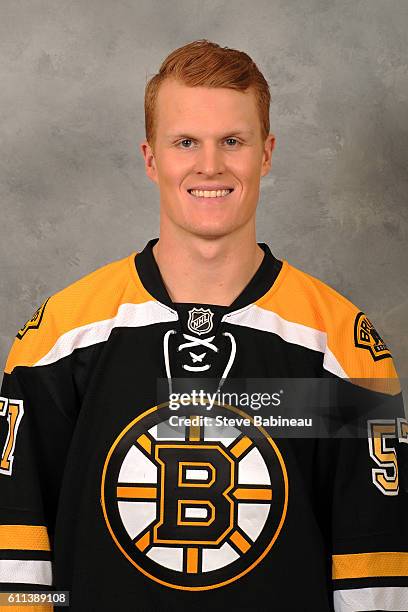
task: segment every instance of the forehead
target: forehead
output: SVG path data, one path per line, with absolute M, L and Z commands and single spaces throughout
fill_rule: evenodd
M 251 89 L 246 92 L 242 92 L 226 88 L 190 87 L 173 79 L 166 79 L 159 88 L 156 106 L 156 131 L 173 132 L 198 130 L 202 127 L 212 126 L 214 130 L 230 130 L 243 129 L 255 130 L 260 124 L 259 114 L 254 91 Z

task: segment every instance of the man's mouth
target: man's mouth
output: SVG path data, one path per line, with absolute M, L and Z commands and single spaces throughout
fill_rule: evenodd
M 193 196 L 199 198 L 217 198 L 224 197 L 230 194 L 234 190 L 231 188 L 226 189 L 209 190 L 191 189 L 186 190 Z

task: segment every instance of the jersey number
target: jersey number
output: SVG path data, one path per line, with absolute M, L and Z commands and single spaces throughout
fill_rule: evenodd
M 398 438 L 400 443 L 408 443 L 408 421 L 402 417 L 395 420 L 374 420 L 368 421 L 368 439 L 370 456 L 379 467 L 372 468 L 372 479 L 375 486 L 385 495 L 398 495 L 399 487 L 398 467 L 396 451 L 394 446 L 387 441 Z
M 8 430 L 1 456 L 0 463 L 0 473 L 2 474 L 11 475 L 14 457 L 14 452 L 17 434 L 22 417 L 24 413 L 23 402 L 22 400 L 17 400 L 0 397 L 0 416 L 7 416 Z

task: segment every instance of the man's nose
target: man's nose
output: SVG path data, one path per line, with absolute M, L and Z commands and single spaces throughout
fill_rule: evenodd
M 200 148 L 198 156 L 196 160 L 196 171 L 207 175 L 211 175 L 222 172 L 224 170 L 225 164 L 223 153 L 216 143 L 203 143 Z

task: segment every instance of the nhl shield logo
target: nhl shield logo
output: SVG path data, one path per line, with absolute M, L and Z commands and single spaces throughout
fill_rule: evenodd
M 213 317 L 214 313 L 208 308 L 194 308 L 188 311 L 189 315 L 187 326 L 189 330 L 193 333 L 200 335 L 206 334 L 212 330 L 213 326 Z

